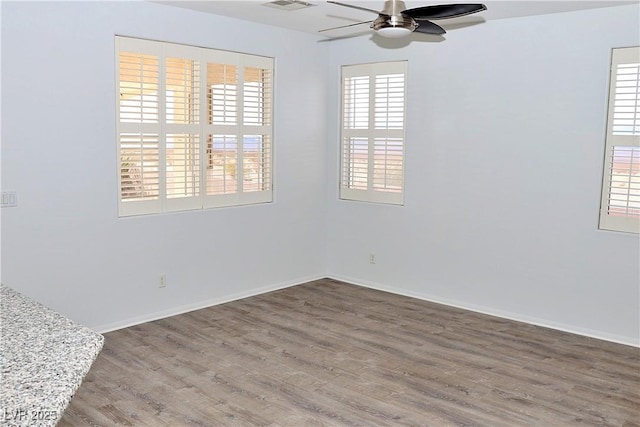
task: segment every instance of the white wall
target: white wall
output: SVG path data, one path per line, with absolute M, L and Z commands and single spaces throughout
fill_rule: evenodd
M 640 344 L 639 236 L 597 230 L 604 139 L 610 48 L 639 44 L 639 15 L 637 5 L 562 14 L 492 21 L 479 25 L 450 31 L 443 42 L 412 42 L 401 49 L 388 49 L 364 38 L 342 40 L 332 45 L 329 129 L 328 256 L 328 275 L 358 283 L 482 311 L 636 345 Z M 364 204 L 337 200 L 337 150 L 339 65 L 396 59 L 409 59 L 405 207 Z M 370 265 L 368 253 L 376 253 L 377 264 Z
M 19 206 L 2 211 L 2 282 L 91 327 L 104 330 L 202 305 L 325 276 L 324 215 L 326 118 L 326 44 L 318 44 L 313 36 L 150 3 L 134 2 L 2 2 L 2 188 L 18 190 Z M 126 35 L 276 57 L 275 154 L 275 203 L 264 205 L 118 219 L 115 139 L 114 34 Z M 158 289 L 159 273 L 167 273 L 168 288 Z

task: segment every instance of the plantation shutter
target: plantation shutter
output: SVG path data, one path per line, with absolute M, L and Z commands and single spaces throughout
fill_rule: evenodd
M 340 197 L 344 199 L 394 204 L 403 204 L 405 118 L 407 61 L 346 66 L 342 68 L 342 116 Z
M 629 48 L 613 49 L 612 55 L 607 127 L 605 160 L 600 217 L 600 229 L 640 233 L 640 47 Z
M 254 61 L 246 62 L 252 66 L 244 66 L 243 105 L 243 135 L 242 168 L 243 189 L 244 193 L 255 193 L 259 199 L 270 193 L 271 187 L 271 153 L 272 115 L 272 67 L 267 64 L 259 64 Z
M 117 104 L 119 210 L 121 216 L 270 202 L 272 198 L 272 101 L 273 59 L 251 55 L 116 36 L 116 51 L 117 87 L 119 99 Z
M 229 52 L 218 52 L 205 56 L 207 73 L 206 81 L 207 119 L 204 128 L 207 146 L 206 188 L 205 207 L 217 207 L 268 202 L 272 200 L 272 123 L 273 59 Z
M 164 96 L 165 105 L 164 114 L 164 172 L 165 211 L 175 211 L 202 208 L 201 190 L 201 141 L 202 143 L 200 102 L 201 94 L 201 73 L 200 48 L 171 44 L 163 44 L 164 85 L 165 89 Z
M 120 215 L 151 213 L 161 210 L 161 141 L 162 133 L 161 119 L 163 107 L 161 103 L 161 50 L 159 45 L 143 40 L 130 39 L 124 40 L 117 38 L 116 69 L 119 73 L 117 90 L 118 144 L 120 202 Z

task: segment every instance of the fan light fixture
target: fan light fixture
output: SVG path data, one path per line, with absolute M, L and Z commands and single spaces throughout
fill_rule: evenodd
M 378 29 L 377 32 L 380 35 L 387 38 L 400 38 L 405 37 L 412 33 L 412 29 L 401 27 L 396 27 L 391 26 Z
M 412 18 L 401 15 L 381 15 L 377 19 L 373 21 L 371 27 L 380 35 L 387 38 L 401 38 L 407 36 L 413 32 L 418 26 Z

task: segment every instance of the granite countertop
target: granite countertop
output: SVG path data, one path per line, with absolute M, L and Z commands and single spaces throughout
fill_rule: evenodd
M 88 328 L 78 324 L 48 308 L 5 286 L 0 284 L 0 426 L 54 426 L 60 418 L 73 395 L 77 390 L 103 345 L 104 337 Z

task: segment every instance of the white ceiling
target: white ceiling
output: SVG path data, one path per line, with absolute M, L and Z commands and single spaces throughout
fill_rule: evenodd
M 205 12 L 315 34 L 331 38 L 363 33 L 369 30 L 369 25 L 364 25 L 326 32 L 318 33 L 318 30 L 375 19 L 376 15 L 368 12 L 327 3 L 323 0 L 305 0 L 315 6 L 303 9 L 288 11 L 264 6 L 269 0 L 256 1 L 252 0 L 215 1 L 165 0 L 156 0 L 155 3 Z M 561 1 L 525 1 L 509 0 L 495 1 L 489 0 L 483 2 L 487 7 L 486 11 L 460 18 L 435 21 L 447 30 L 462 26 L 479 23 L 489 20 L 557 13 L 630 4 L 637 4 L 640 0 L 632 1 L 581 1 L 577 0 Z M 437 4 L 482 2 L 481 0 L 441 1 L 423 1 L 405 0 L 406 8 L 412 8 Z M 384 4 L 383 0 L 373 1 L 339 0 L 344 3 L 352 4 L 374 10 L 381 10 Z

